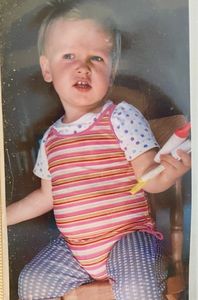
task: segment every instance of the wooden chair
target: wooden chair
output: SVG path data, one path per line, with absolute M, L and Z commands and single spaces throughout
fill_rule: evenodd
M 152 215 L 156 219 L 160 210 L 169 206 L 170 216 L 170 252 L 168 256 L 171 270 L 171 274 L 168 278 L 167 283 L 166 299 L 171 300 L 179 300 L 185 288 L 185 283 L 186 279 L 184 274 L 184 270 L 182 260 L 183 234 L 183 215 L 182 192 L 182 187 L 181 180 L 178 180 L 174 186 L 167 191 L 162 193 L 149 195 L 149 199 L 151 206 Z M 96 300 L 111 300 L 115 299 L 112 292 L 110 284 L 106 281 L 100 281 L 84 285 L 72 291 L 68 294 L 61 298 L 64 300 L 85 300 L 89 299 Z M 167 116 L 156 119 L 150 119 L 149 121 L 151 128 L 154 133 L 156 138 L 161 146 L 162 146 L 176 128 L 181 127 L 186 121 L 184 115 L 178 114 L 180 115 Z M 149 105 L 144 96 L 137 93 L 139 92 L 122 87 L 115 87 L 112 93 L 112 98 L 116 101 L 122 94 L 122 98 L 133 104 L 145 115 L 149 116 L 148 111 Z

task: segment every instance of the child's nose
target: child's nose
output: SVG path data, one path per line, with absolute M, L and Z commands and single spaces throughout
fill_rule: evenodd
M 82 74 L 89 74 L 90 72 L 90 67 L 88 62 L 79 62 L 79 65 L 77 67 L 77 73 Z

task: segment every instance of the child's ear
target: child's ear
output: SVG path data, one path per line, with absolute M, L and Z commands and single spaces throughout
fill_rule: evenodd
M 46 56 L 42 55 L 41 57 L 40 55 L 40 65 L 43 77 L 46 82 L 52 82 L 52 78 L 51 74 L 48 60 Z

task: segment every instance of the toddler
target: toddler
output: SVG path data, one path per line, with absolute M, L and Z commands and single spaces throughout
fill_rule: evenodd
M 94 5 L 77 5 L 73 8 L 68 9 L 64 1 L 53 2 L 50 12 L 41 25 L 38 42 L 41 68 L 44 80 L 53 84 L 66 113 L 50 127 L 43 136 L 34 172 L 41 180 L 41 187 L 23 199 L 7 207 L 8 226 L 43 214 L 53 209 L 60 236 L 47 245 L 22 271 L 19 278 L 19 299 L 24 300 L 57 299 L 74 288 L 94 280 L 110 279 L 116 300 L 155 300 L 164 299 L 166 273 L 161 250 L 161 234 L 156 231 L 154 223 L 150 216 L 145 192 L 157 193 L 167 189 L 190 168 L 190 157 L 186 152 L 178 151 L 182 160 L 178 161 L 169 155 L 161 156 L 161 163 L 166 167 L 163 172 L 144 186 L 143 190 L 132 196 L 130 190 L 142 174 L 155 167 L 154 158 L 158 145 L 147 122 L 138 110 L 124 101 L 116 105 L 107 97 L 114 80 L 120 54 L 120 33 L 106 16 L 93 9 Z

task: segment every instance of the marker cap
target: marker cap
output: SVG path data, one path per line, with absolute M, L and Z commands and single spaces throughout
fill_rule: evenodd
M 187 123 L 183 126 L 175 131 L 175 135 L 181 138 L 187 138 L 189 135 L 189 131 L 191 127 L 191 123 L 189 123 L 191 122 Z

